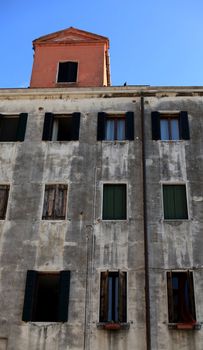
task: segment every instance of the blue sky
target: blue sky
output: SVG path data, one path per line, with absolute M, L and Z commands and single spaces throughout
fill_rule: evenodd
M 0 87 L 28 87 L 29 83 L 33 59 L 32 40 L 44 35 L 72 26 L 81 29 L 109 37 L 110 41 L 111 73 L 112 85 L 121 85 L 125 82 L 130 85 L 203 85 L 203 0 L 102 0 L 0 0 L 1 52 L 0 79 Z

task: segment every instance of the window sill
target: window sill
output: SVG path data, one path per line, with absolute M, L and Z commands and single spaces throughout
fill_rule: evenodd
M 126 322 L 98 322 L 97 325 L 97 329 L 104 330 L 110 330 L 114 331 L 121 330 L 128 330 L 130 327 L 130 323 Z
M 113 144 L 117 145 L 118 144 L 125 144 L 129 142 L 130 141 L 135 141 L 133 140 L 119 140 L 121 141 L 117 140 L 100 140 L 102 141 L 97 140 L 100 142 L 107 143 L 108 145 L 108 143 L 112 145 Z
M 160 221 L 164 223 L 172 223 L 175 222 L 173 223 L 179 222 L 177 223 L 184 222 L 189 222 L 193 220 L 191 219 L 161 219 Z
M 168 328 L 174 330 L 200 330 L 202 325 L 200 322 L 195 322 L 197 323 L 168 323 Z

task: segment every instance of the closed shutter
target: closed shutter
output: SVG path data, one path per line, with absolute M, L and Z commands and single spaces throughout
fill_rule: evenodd
M 19 141 L 24 141 L 26 128 L 27 123 L 27 119 L 28 115 L 27 113 L 21 113 L 19 116 L 19 118 L 17 130 L 16 140 Z
M 173 185 L 172 188 L 173 188 L 174 196 L 174 201 L 175 211 L 174 218 L 179 219 L 188 219 L 187 204 L 186 193 L 186 189 L 184 185 Z
M 10 186 L 3 185 L 1 186 L 0 187 L 0 219 L 5 219 L 6 212 L 8 199 L 9 187 Z
M 189 140 L 190 139 L 189 124 L 188 117 L 188 113 L 185 111 L 181 111 L 180 114 L 179 118 L 180 134 L 180 138 L 185 140 Z
M 106 272 L 101 272 L 101 278 L 100 295 L 100 322 L 107 322 L 108 318 L 108 271 L 104 271 Z
M 163 193 L 164 211 L 164 219 L 175 219 L 176 217 L 175 209 L 174 192 L 173 185 L 163 185 Z
M 167 272 L 167 283 L 168 299 L 168 312 L 169 322 L 174 322 L 174 314 L 173 297 L 173 293 L 172 276 L 172 272 L 170 271 L 171 272 Z
M 61 185 L 56 185 L 55 201 L 54 218 L 57 219 L 65 219 L 66 213 L 67 194 L 67 185 L 65 185 L 59 184 Z
M 105 139 L 105 134 L 106 118 L 106 113 L 102 112 L 99 112 L 98 114 L 97 131 L 97 140 L 101 141 Z
M 56 186 L 54 185 L 46 185 L 45 188 L 44 198 L 43 215 L 43 219 L 47 219 L 54 218 L 55 212 L 54 214 L 55 202 Z
M 26 282 L 25 293 L 24 302 L 22 320 L 25 321 L 31 321 L 32 319 L 33 310 L 34 306 L 34 300 L 36 291 L 37 277 L 38 274 L 37 271 L 29 270 L 28 269 L 27 274 Z
M 118 312 L 119 318 L 119 322 L 126 322 L 127 320 L 127 289 L 126 272 L 119 271 L 119 300 L 118 305 L 119 309 Z
M 80 124 L 80 113 L 73 113 L 72 116 L 72 140 L 79 140 L 79 136 Z
M 67 322 L 68 318 L 68 313 L 69 299 L 70 281 L 70 271 L 61 271 L 60 273 L 59 292 L 59 298 L 58 317 L 58 321 L 61 322 Z
M 155 140 L 159 140 L 161 139 L 160 126 L 160 113 L 155 111 L 151 113 L 151 119 L 152 135 L 152 139 Z
M 103 190 L 103 218 L 104 220 L 113 219 L 114 217 L 114 186 L 110 185 L 106 184 L 108 185 L 104 185 Z
M 43 133 L 42 140 L 47 141 L 53 140 L 52 139 L 52 133 L 53 129 L 54 115 L 51 113 L 45 113 L 44 124 L 43 129 Z
M 127 140 L 134 140 L 134 113 L 132 112 L 127 112 L 126 115 L 126 119 L 125 128 L 126 126 L 125 135 L 126 133 L 125 138 Z
M 120 184 L 114 186 L 114 197 L 113 202 L 114 206 L 113 211 L 113 218 L 116 220 L 125 220 L 126 218 L 126 185 Z

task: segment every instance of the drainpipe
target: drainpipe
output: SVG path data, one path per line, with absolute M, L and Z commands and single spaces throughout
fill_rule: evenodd
M 149 250 L 147 226 L 147 204 L 146 183 L 146 161 L 145 156 L 146 146 L 145 136 L 144 103 L 144 96 L 142 91 L 141 93 L 141 97 L 140 101 L 141 109 L 141 119 L 142 141 L 142 156 L 143 178 L 143 205 L 144 227 L 144 244 L 145 266 L 145 291 L 146 313 L 146 334 L 147 346 L 147 350 L 151 350 L 151 332 L 150 311 L 150 302 L 149 281 Z

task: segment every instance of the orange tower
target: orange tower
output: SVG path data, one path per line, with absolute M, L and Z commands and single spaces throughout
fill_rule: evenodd
M 108 38 L 81 30 L 71 27 L 70 28 L 41 37 L 33 41 L 33 47 L 35 52 L 30 87 L 33 88 L 70 87 L 95 87 L 110 86 L 110 72 L 108 51 L 109 47 L 109 42 Z

